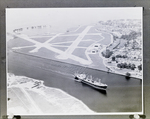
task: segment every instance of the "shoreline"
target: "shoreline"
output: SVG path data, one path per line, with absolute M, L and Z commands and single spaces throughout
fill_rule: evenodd
M 111 45 L 113 42 L 114 41 L 113 36 L 111 33 L 104 32 L 102 31 L 103 32 L 99 31 L 102 33 L 106 33 L 110 35 L 111 35 L 111 43 L 108 45 L 104 45 L 103 44 L 104 48 L 100 50 L 99 56 L 103 59 L 103 63 L 106 67 L 107 68 L 111 70 L 111 71 L 112 72 L 108 71 L 110 73 L 114 73 L 126 76 L 126 71 L 124 72 L 115 71 L 118 69 L 118 70 L 122 70 L 124 69 L 120 69 L 116 67 L 111 66 L 105 63 L 107 62 L 109 58 L 107 60 L 106 58 L 101 55 L 103 54 L 101 54 L 103 50 L 105 50 L 107 46 Z M 143 80 L 141 79 L 144 77 L 137 75 L 137 73 L 133 71 L 134 72 L 129 71 L 127 72 L 131 73 L 131 76 L 129 77 L 138 78 L 139 80 Z
M 47 60 L 25 56 L 26 55 L 21 55 L 13 54 L 14 58 L 10 56 L 12 62 L 15 62 L 9 68 L 11 73 L 18 75 L 30 77 L 34 79 L 38 79 L 43 80 L 45 85 L 49 87 L 53 87 L 58 88 L 77 98 L 78 99 L 82 100 L 89 108 L 99 113 L 108 112 L 110 113 L 115 112 L 126 112 L 128 111 L 124 109 L 127 109 L 126 105 L 125 105 L 120 102 L 118 103 L 123 106 L 121 108 L 117 106 L 114 111 L 114 109 L 113 104 L 116 103 L 121 100 L 126 101 L 130 104 L 128 106 L 132 105 L 133 106 L 132 111 L 139 110 L 140 105 L 138 105 L 138 109 L 136 106 L 136 108 L 134 107 L 137 103 L 140 104 L 140 100 L 141 92 L 140 94 L 141 89 L 141 85 L 139 84 L 139 80 L 138 80 L 134 78 L 130 78 L 133 80 L 127 81 L 129 80 L 125 80 L 124 76 L 119 75 L 100 71 L 91 69 L 92 68 L 87 68 L 86 72 L 90 73 L 96 77 L 101 77 L 104 83 L 108 84 L 108 89 L 106 95 L 101 92 L 94 90 L 90 87 L 85 85 L 82 85 L 77 82 L 73 82 L 73 76 L 71 76 L 65 75 L 69 73 L 71 73 L 71 74 L 78 69 L 82 69 L 78 66 L 60 63 L 57 66 L 57 62 L 53 62 L 53 61 L 49 64 L 49 60 Z M 122 92 L 126 93 L 128 95 L 137 94 L 134 96 L 130 97 L 130 96 L 126 99 L 124 99 L 124 94 L 122 94 Z M 58 71 L 66 73 L 63 75 L 58 73 L 58 74 L 49 70 L 49 67 L 55 71 Z M 137 100 L 133 102 L 131 100 L 132 97 L 136 97 Z M 43 66 L 42 64 L 45 63 L 49 65 L 47 66 Z M 20 59 L 16 59 L 19 55 Z M 107 103 L 105 106 L 106 100 L 107 98 Z M 55 65 L 51 66 L 51 64 Z M 71 71 L 68 69 L 72 69 Z M 28 63 L 29 61 L 29 64 L 25 64 Z M 54 68 L 53 67 L 56 67 L 56 69 Z M 24 67 L 24 69 L 21 68 Z M 31 72 L 34 71 L 34 73 Z M 111 100 L 114 99 L 114 101 Z M 26 60 L 21 60 L 24 59 Z M 50 79 L 51 76 L 51 81 Z
M 7 77 L 8 79 L 8 95 L 10 99 L 8 102 L 7 106 L 8 108 L 8 114 L 12 114 L 10 113 L 17 114 L 21 114 L 26 115 L 33 114 L 37 114 L 37 111 L 39 115 L 43 114 L 52 114 L 50 113 L 57 114 L 79 114 L 88 113 L 92 114 L 97 113 L 90 109 L 80 100 L 59 89 L 51 87 L 48 87 L 44 85 L 44 81 L 30 78 L 29 77 L 21 76 L 16 76 L 13 74 L 8 73 Z M 46 104 L 44 107 L 41 107 L 38 102 L 39 101 L 38 99 L 34 100 L 34 97 L 36 97 L 36 95 L 40 96 L 39 99 L 41 98 L 43 99 L 42 102 L 45 100 Z M 23 101 L 24 96 L 27 98 L 26 101 Z M 25 105 L 21 107 L 17 104 L 23 104 Z M 19 99 L 19 101 L 15 102 L 12 100 L 16 100 Z M 53 111 L 48 113 L 48 110 L 49 110 Z M 45 108 L 49 109 L 45 111 L 44 112 Z M 17 92 L 19 91 L 20 93 L 18 94 Z M 13 91 L 13 93 L 9 93 Z M 66 106 L 66 102 L 67 100 L 67 104 Z M 13 96 L 13 94 L 14 94 L 16 95 Z M 23 110 L 22 111 L 22 112 L 19 111 Z M 24 106 L 26 105 L 27 107 Z M 30 108 L 29 110 L 27 109 Z M 15 108 L 16 106 L 16 110 Z
M 105 47 L 107 47 L 112 44 L 114 40 L 113 39 L 113 35 L 110 33 L 98 30 L 99 29 L 94 29 L 97 31 L 101 33 L 101 34 L 104 33 L 109 34 L 111 37 L 111 43 L 107 45 L 102 45 L 103 47 L 100 51 L 99 56 L 102 58 L 104 66 L 109 69 L 111 69 L 111 72 L 109 73 L 115 73 L 121 75 L 126 75 L 126 71 L 123 71 L 123 69 L 116 68 L 118 67 L 116 66 L 111 66 L 108 64 L 107 63 L 108 59 L 107 59 L 101 55 L 101 52 L 107 48 Z M 134 78 L 143 79 L 141 78 L 143 77 L 138 75 L 137 77 L 137 72 L 131 71 L 129 69 L 129 73 L 133 74 L 130 76 Z M 85 53 L 85 57 L 86 56 L 89 62 L 92 62 L 91 57 L 90 59 L 89 52 L 88 54 L 86 49 Z M 95 69 L 103 71 L 106 71 L 107 73 L 107 70 L 103 69 L 95 68 Z M 93 68 L 92 66 L 88 66 L 86 67 Z M 105 38 L 101 35 L 102 36 L 102 40 Z M 81 66 L 84 66 L 84 64 L 81 64 Z M 121 72 L 117 71 L 118 70 L 122 71 Z M 94 44 L 97 42 L 93 43 Z M 60 61 L 59 59 L 58 61 Z M 64 62 L 66 62 L 65 60 Z M 88 47 L 87 48 L 88 50 Z M 76 66 L 76 63 L 75 64 Z

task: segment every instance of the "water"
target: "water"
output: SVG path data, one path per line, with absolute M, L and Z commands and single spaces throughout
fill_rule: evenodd
M 95 111 L 100 113 L 103 112 L 141 112 L 142 110 L 142 84 L 141 80 L 134 78 L 128 79 L 128 80 L 123 76 L 115 74 L 113 74 L 102 71 L 89 68 L 86 68 L 76 65 L 64 63 L 57 61 L 50 60 L 37 57 L 20 54 L 21 53 L 10 52 L 8 58 L 8 72 L 13 73 L 16 75 L 18 75 L 30 77 L 36 79 L 43 80 L 45 85 L 49 87 L 53 87 L 58 88 L 64 91 L 82 101 L 91 109 Z M 103 83 L 107 83 L 108 87 L 107 91 L 100 91 L 96 90 L 91 87 L 81 83 L 77 82 L 74 81 L 74 79 L 73 74 L 77 71 L 79 71 L 84 72 L 91 75 L 96 78 L 101 78 Z M 39 34 L 47 32 L 46 31 L 46 29 L 35 29 L 35 30 L 36 31 L 32 30 L 31 35 L 38 35 L 37 32 L 39 30 Z M 29 30 L 26 30 L 26 34 Z
M 107 84 L 108 88 L 106 92 L 96 90 L 91 87 L 81 83 L 77 82 L 74 81 L 73 72 L 82 67 L 74 65 L 58 62 L 54 63 L 55 61 L 48 60 L 40 58 L 23 55 L 16 53 L 11 52 L 9 55 L 8 68 L 8 72 L 13 73 L 16 75 L 21 75 L 29 77 L 36 79 L 43 80 L 45 85 L 49 87 L 53 87 L 58 88 L 77 98 L 82 101 L 91 109 L 97 112 L 140 112 L 142 108 L 142 93 L 141 80 L 136 79 L 132 78 L 128 80 L 123 76 L 109 73 L 92 69 L 88 68 L 85 71 L 85 73 L 89 73 L 93 75 L 94 77 L 98 77 L 102 79 L 102 82 Z M 70 71 L 69 69 L 68 67 L 70 67 Z M 60 73 L 56 72 L 61 72 L 61 75 Z M 43 64 L 48 64 L 46 65 Z

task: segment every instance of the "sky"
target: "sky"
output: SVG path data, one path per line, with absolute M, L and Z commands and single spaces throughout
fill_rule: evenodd
M 88 25 L 94 23 L 96 23 L 101 20 L 105 20 L 124 19 L 141 19 L 142 17 L 142 7 L 120 7 L 116 8 L 110 7 L 112 8 L 7 8 L 6 11 L 6 29 L 8 30 L 16 28 L 23 27 L 38 25 L 50 25 L 57 28 L 65 27 L 67 28 L 76 26 L 81 25 Z

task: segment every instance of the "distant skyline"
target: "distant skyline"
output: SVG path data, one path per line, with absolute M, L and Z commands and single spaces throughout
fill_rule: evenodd
M 63 27 L 67 28 L 76 26 L 81 25 L 89 25 L 95 23 L 96 23 L 101 20 L 129 19 L 141 19 L 142 17 L 142 7 L 114 7 L 111 8 L 7 8 L 6 11 L 6 26 L 7 30 L 11 30 L 14 28 L 38 25 L 50 25 L 54 27 L 60 28 Z

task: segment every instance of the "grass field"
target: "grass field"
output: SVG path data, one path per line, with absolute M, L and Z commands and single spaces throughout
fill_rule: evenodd
M 90 33 L 101 33 L 99 31 L 95 30 L 95 27 L 93 27 L 87 32 Z
M 80 42 L 78 46 L 81 47 L 88 47 L 95 42 L 91 40 L 87 41 L 84 41 L 84 40 Z
M 79 49 L 75 49 L 73 53 L 73 55 L 75 55 L 79 57 L 87 60 L 87 58 L 85 54 L 85 50 L 87 49 L 81 49 L 77 48 Z
M 85 35 L 83 39 L 84 40 L 88 40 L 88 39 L 96 41 L 101 41 L 102 39 L 103 38 L 99 35 Z
M 7 45 L 8 49 L 10 49 L 14 47 L 19 47 L 26 46 L 30 46 L 34 45 L 34 44 L 30 42 L 23 39 L 18 38 L 14 38 L 14 39 L 8 41 Z
M 57 37 L 48 43 L 57 43 L 62 42 L 73 41 L 78 37 L 76 36 L 61 36 Z
M 42 37 L 38 38 L 32 38 L 33 40 L 43 43 L 51 38 L 52 37 Z
M 102 36 L 105 38 L 103 40 L 99 42 L 100 44 L 105 45 L 109 45 L 111 42 L 111 35 L 106 33 L 102 33 Z

